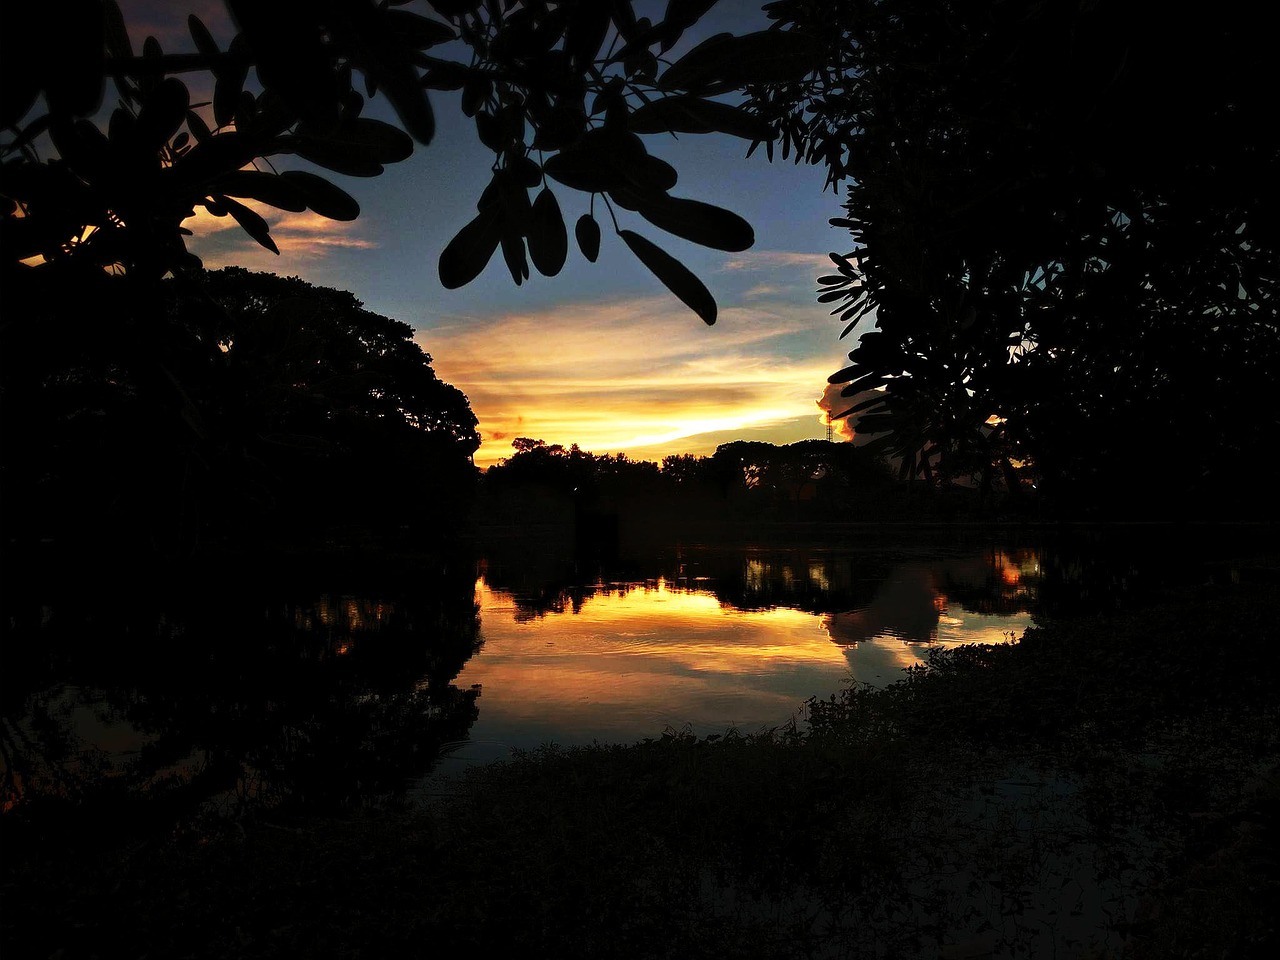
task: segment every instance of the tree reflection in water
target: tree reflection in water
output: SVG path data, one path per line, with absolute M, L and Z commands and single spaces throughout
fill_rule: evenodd
M 443 743 L 464 738 L 477 714 L 476 690 L 460 689 L 452 681 L 481 644 L 471 561 L 373 579 L 378 587 L 315 588 L 324 578 L 292 577 L 295 587 L 250 586 L 260 578 L 220 577 L 171 593 L 123 585 L 63 594 L 51 603 L 10 611 L 3 699 L 4 805 L 11 814 L 35 814 L 42 809 L 170 823 L 209 805 L 232 812 L 251 806 L 329 812 L 394 795 L 433 764 Z
M 952 602 L 978 614 L 1011 615 L 1031 611 L 1035 603 L 1041 568 L 1041 549 L 1015 542 L 999 545 L 929 543 L 915 550 L 873 542 L 864 546 L 768 547 L 699 545 L 679 548 L 640 560 L 632 558 L 586 568 L 574 558 L 545 555 L 535 564 L 497 554 L 482 569 L 488 586 L 513 596 L 517 619 L 525 621 L 550 614 L 579 613 L 588 597 L 622 594 L 663 581 L 668 589 L 714 595 L 723 608 L 745 612 L 785 608 L 821 615 L 858 615 L 878 628 L 849 642 L 885 634 L 920 640 L 935 638 L 939 615 Z

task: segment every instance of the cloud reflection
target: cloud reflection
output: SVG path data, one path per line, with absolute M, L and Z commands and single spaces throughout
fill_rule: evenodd
M 513 595 L 492 589 L 481 578 L 476 587 L 485 644 L 483 652 L 468 663 L 456 683 L 482 685 L 481 724 L 476 735 L 532 746 L 546 738 L 588 743 L 592 737 L 624 740 L 661 734 L 663 727 L 689 724 L 700 733 L 723 733 L 730 724 L 749 731 L 785 722 L 815 692 L 837 689 L 847 670 L 842 651 L 828 641 L 815 616 L 788 608 L 748 614 L 725 610 L 713 594 L 676 590 L 661 579 L 646 587 L 595 593 L 583 602 L 578 613 L 522 619 Z

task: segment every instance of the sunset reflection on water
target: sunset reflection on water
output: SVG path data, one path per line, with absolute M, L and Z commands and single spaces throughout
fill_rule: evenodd
M 700 735 L 776 727 L 797 716 L 805 699 L 837 692 L 849 679 L 879 685 L 893 682 L 937 645 L 1008 641 L 1020 636 L 1031 618 L 1016 601 L 1023 563 L 1030 569 L 1035 559 L 988 553 L 968 560 L 899 562 L 870 591 L 870 603 L 832 614 L 750 601 L 752 596 L 775 596 L 779 589 L 812 598 L 851 577 L 830 562 L 772 563 L 766 558 L 746 558 L 742 571 L 749 610 L 718 597 L 715 583 L 688 578 L 595 584 L 576 590 L 571 602 L 545 600 L 533 610 L 527 597 L 491 586 L 483 572 L 475 584 L 484 644 L 456 682 L 481 685 L 480 716 L 472 731 L 472 753 L 501 756 L 509 747 L 633 740 L 660 735 L 664 729 L 688 727 Z M 993 611 L 975 612 L 944 593 L 945 584 L 1000 583 Z

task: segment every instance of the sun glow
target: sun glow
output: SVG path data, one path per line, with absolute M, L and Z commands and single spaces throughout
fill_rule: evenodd
M 645 585 L 601 585 L 573 612 L 529 616 L 512 594 L 491 588 L 482 577 L 475 585 L 484 638 L 483 652 L 468 663 L 456 682 L 463 685 L 479 683 L 487 693 L 482 715 L 504 736 L 517 726 L 536 741 L 540 727 L 569 723 L 584 740 L 634 729 L 657 736 L 666 725 L 692 724 L 703 732 L 723 732 L 728 721 L 748 729 L 784 722 L 813 690 L 837 684 L 848 670 L 843 652 L 828 640 L 815 616 L 788 608 L 749 613 L 724 609 L 714 594 L 683 590 L 660 578 Z
M 938 589 L 937 576 L 924 565 L 899 565 L 867 608 L 823 615 L 785 607 L 740 610 L 707 589 L 692 589 L 660 578 L 640 583 L 598 583 L 569 603 L 552 603 L 491 587 L 483 575 L 475 582 L 484 644 L 455 681 L 461 688 L 478 683 L 486 693 L 477 735 L 509 744 L 533 746 L 545 739 L 580 741 L 633 739 L 689 724 L 698 734 L 723 733 L 731 724 L 746 732 L 787 722 L 808 697 L 836 690 L 849 677 L 882 685 L 900 678 L 902 669 L 924 660 L 936 646 L 979 641 L 1000 643 L 1025 627 L 1025 617 L 975 614 L 952 602 Z M 817 583 L 812 564 L 776 569 L 778 582 L 805 576 Z M 745 577 L 763 587 L 767 572 L 763 561 L 747 560 Z M 988 570 L 986 562 L 977 562 L 970 573 Z M 952 575 L 965 573 L 966 566 L 953 564 Z
M 419 343 L 432 355 L 438 375 L 465 391 L 480 420 L 484 443 L 476 456 L 477 465 L 489 465 L 509 455 L 511 439 L 527 436 L 566 446 L 574 443 L 595 453 L 626 453 L 633 458 L 657 460 L 674 453 L 710 454 L 721 443 L 740 438 L 790 442 L 819 436 L 812 413 L 833 361 L 787 356 L 792 343 L 808 332 L 806 317 L 760 308 L 728 308 L 715 329 L 695 328 L 681 305 L 663 296 L 637 300 L 571 304 L 540 312 L 442 321 L 418 334 Z

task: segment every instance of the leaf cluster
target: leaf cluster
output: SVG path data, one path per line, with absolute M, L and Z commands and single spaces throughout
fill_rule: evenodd
M 447 288 L 462 286 L 479 276 L 499 248 L 514 283 L 521 284 L 533 270 L 552 277 L 562 269 L 568 253 L 568 225 L 551 185 L 591 194 L 592 202 L 575 220 L 573 233 L 581 254 L 592 263 L 599 257 L 601 226 L 594 199 L 600 197 L 617 234 L 635 257 L 708 324 L 716 320 L 716 302 L 706 287 L 680 260 L 643 235 L 619 224 L 619 210 L 635 213 L 659 229 L 693 243 L 728 251 L 746 250 L 755 240 L 750 224 L 734 213 L 699 200 L 671 195 L 679 176 L 672 166 L 649 153 L 641 134 L 723 133 L 755 142 L 773 136 L 767 126 L 745 110 L 711 98 L 758 78 L 801 74 L 811 69 L 807 48 L 800 51 L 781 34 L 719 35 L 701 43 L 663 71 L 661 58 L 713 3 L 672 0 L 660 22 L 636 17 L 629 3 L 515 3 L 478 6 L 460 29 L 476 51 L 468 69 L 436 64 L 423 82 L 446 89 L 461 89 L 464 112 L 473 117 L 480 140 L 494 152 L 493 177 L 477 203 L 477 215 L 449 242 L 440 259 L 440 279 Z M 770 57 L 747 57 L 753 50 L 779 47 Z
M 431 2 L 419 13 L 400 3 L 341 0 L 265 4 L 226 0 L 238 32 L 224 50 L 197 16 L 187 18 L 195 53 L 166 53 L 152 36 L 136 52 L 116 0 L 76 0 L 74 12 L 37 6 L 6 8 L 0 123 L 11 135 L 1 145 L 0 240 L 6 264 L 44 265 L 69 261 L 155 277 L 200 265 L 184 246 L 182 221 L 201 209 L 216 217 L 230 217 L 263 247 L 278 252 L 266 220 L 244 201 L 341 220 L 358 216 L 358 202 L 325 178 L 301 169 L 276 170 L 272 159 L 291 156 L 344 176 L 373 177 L 434 138 L 435 121 L 428 90 L 456 90 L 481 142 L 494 152 L 493 177 L 477 203 L 477 214 L 442 251 L 438 271 L 446 288 L 474 281 L 499 248 L 517 285 L 534 270 L 551 277 L 562 269 L 569 248 L 565 216 L 549 182 L 602 197 L 622 241 L 663 283 L 709 323 L 715 321 L 715 300 L 688 268 L 645 236 L 618 226 L 616 208 L 636 213 L 658 229 L 698 244 L 736 252 L 752 245 L 752 228 L 736 214 L 697 200 L 670 195 L 678 174 L 648 151 L 638 134 L 721 132 L 756 142 L 772 137 L 769 127 L 744 110 L 711 98 L 743 84 L 802 75 L 811 69 L 811 49 L 780 33 L 712 37 L 663 70 L 663 56 L 710 7 L 714 0 L 672 0 L 658 23 L 635 15 L 630 0 L 464 0 Z M 593 262 L 599 254 L 600 225 L 593 205 L 578 217 L 574 232 L 582 253 Z M 212 101 L 193 104 L 183 73 L 209 74 Z M 366 99 L 382 95 L 395 110 L 397 125 L 362 115 Z M 119 94 L 103 128 L 95 122 L 110 78 Z
M 5 35 L 14 38 L 14 56 L 5 58 L 0 123 L 14 135 L 0 146 L 3 211 L 0 239 L 6 264 L 44 266 L 71 263 L 153 278 L 200 265 L 185 249 L 183 222 L 201 208 L 216 217 L 230 217 L 263 247 L 278 252 L 265 219 L 243 202 L 248 199 L 283 210 L 348 221 L 359 214 L 357 201 L 324 178 L 303 170 L 275 171 L 270 158 L 293 155 L 339 174 L 368 177 L 411 155 L 414 141 L 429 142 L 435 122 L 412 63 L 422 49 L 454 37 L 445 24 L 396 9 L 356 3 L 228 4 L 240 30 L 224 51 L 198 16 L 187 18 L 195 54 L 166 54 L 153 36 L 136 52 L 115 0 L 80 0 L 74 17 L 53 8 L 5 9 Z M 370 97 L 380 90 L 394 107 L 402 127 L 362 116 L 365 99 L 352 84 L 357 73 Z M 211 102 L 194 103 L 180 73 L 210 73 Z M 102 129 L 96 121 L 110 78 L 118 95 Z M 247 83 L 254 68 L 257 85 Z

